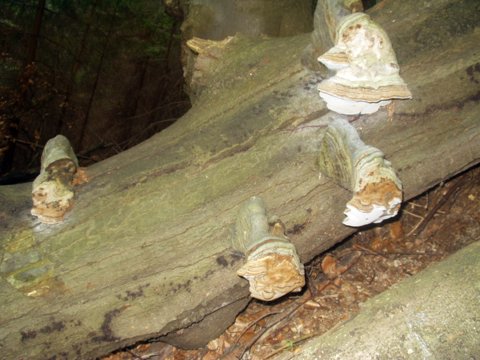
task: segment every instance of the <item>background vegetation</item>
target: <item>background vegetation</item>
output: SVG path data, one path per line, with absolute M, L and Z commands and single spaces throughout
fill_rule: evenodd
M 183 90 L 182 70 L 180 63 L 180 44 L 179 29 L 182 19 L 169 16 L 159 0 L 5 0 L 0 3 L 0 30 L 1 38 L 0 69 L 0 183 L 30 180 L 37 170 L 43 143 L 60 132 L 69 137 L 81 161 L 85 165 L 112 155 L 132 146 L 172 123 L 188 109 L 190 104 Z

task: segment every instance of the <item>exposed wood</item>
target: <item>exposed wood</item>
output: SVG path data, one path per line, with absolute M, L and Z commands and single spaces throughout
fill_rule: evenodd
M 44 358 L 48 356 L 83 359 L 97 356 L 138 341 L 170 333 L 170 341 L 192 346 L 203 343 L 223 330 L 248 300 L 248 282 L 235 274 L 244 261 L 231 247 L 232 230 L 240 205 L 252 196 L 261 196 L 267 205 L 267 212 L 282 219 L 289 239 L 295 244 L 303 263 L 355 231 L 341 224 L 344 207 L 350 194 L 319 174 L 315 159 L 329 116 L 315 89 L 320 78 L 301 67 L 300 58 L 310 39 L 309 34 L 290 38 L 254 40 L 237 38 L 226 47 L 223 61 L 211 75 L 211 85 L 202 92 L 195 105 L 180 121 L 138 146 L 89 168 L 90 183 L 79 186 L 74 206 L 62 224 L 51 226 L 37 223 L 29 214 L 31 184 L 0 187 L 0 238 L 2 243 L 0 297 L 3 306 L 0 321 L 0 347 L 5 358 Z M 386 110 L 354 121 L 363 141 L 382 150 L 397 171 L 407 199 L 480 161 L 480 80 L 478 44 L 480 40 L 480 3 L 474 0 L 421 3 L 411 0 L 401 2 L 385 1 L 382 9 L 371 14 L 388 32 L 397 55 L 402 75 L 413 94 L 414 100 L 398 102 L 390 121 Z M 35 280 L 35 269 L 45 269 L 49 276 L 27 293 L 5 281 L 6 265 L 12 266 L 21 278 Z M 189 339 L 183 329 L 175 339 L 175 332 L 200 321 L 199 327 Z
M 311 31 L 312 19 L 312 0 L 281 0 L 269 1 L 247 0 L 231 0 L 227 1 L 219 0 L 203 0 L 179 1 L 165 0 L 171 10 L 179 5 L 185 15 L 182 25 L 182 38 L 184 43 L 193 38 L 197 38 L 220 41 L 236 34 L 244 35 L 250 38 L 281 37 L 293 36 Z M 182 55 L 182 60 L 186 89 L 192 103 L 196 103 L 198 94 L 202 91 L 205 86 L 192 77 L 198 77 L 198 69 L 202 68 L 204 64 L 198 63 L 192 52 L 184 47 Z M 209 62 L 208 56 L 204 61 Z

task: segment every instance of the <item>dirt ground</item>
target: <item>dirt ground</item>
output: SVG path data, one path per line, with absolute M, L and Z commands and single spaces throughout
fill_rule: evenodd
M 290 351 L 298 344 L 312 337 L 321 335 L 338 323 L 346 320 L 359 311 L 359 304 L 405 278 L 415 274 L 432 263 L 439 261 L 463 247 L 480 239 L 480 167 L 477 166 L 405 204 L 398 220 L 359 232 L 306 265 L 307 287 L 301 294 L 285 297 L 273 303 L 266 303 L 253 300 L 230 327 L 219 337 L 211 341 L 206 348 L 186 351 L 160 342 L 146 343 L 108 355 L 103 360 L 148 359 L 165 360 L 198 360 L 229 359 L 260 360 L 272 358 L 282 351 Z

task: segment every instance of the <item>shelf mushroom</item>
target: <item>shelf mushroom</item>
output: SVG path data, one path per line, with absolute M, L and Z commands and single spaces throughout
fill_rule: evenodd
M 39 175 L 33 182 L 32 196 L 33 206 L 30 213 L 35 216 L 43 223 L 50 224 L 54 224 L 62 221 L 66 212 L 70 209 L 73 203 L 74 194 L 73 187 L 73 179 L 78 167 L 78 161 L 72 148 L 67 138 L 61 135 L 57 135 L 46 143 L 42 154 L 41 163 L 41 171 Z
M 317 59 L 331 70 L 336 71 L 335 75 L 321 82 L 318 87 L 321 98 L 326 102 L 329 109 L 338 113 L 347 115 L 366 114 L 374 113 L 382 106 L 388 105 L 392 99 L 409 99 L 413 96 L 399 74 L 399 66 L 389 38 L 385 31 L 366 14 L 360 12 L 344 16 L 338 25 L 336 32 L 335 46 Z
M 252 197 L 242 205 L 238 215 L 236 226 L 236 235 L 233 240 L 233 247 L 247 255 L 247 261 L 236 273 L 249 281 L 251 296 L 264 301 L 272 301 L 292 291 L 300 291 L 305 283 L 303 265 L 300 261 L 294 246 L 283 233 L 283 227 L 278 222 L 274 226 L 271 234 L 269 228 L 264 201 L 258 197 Z
M 402 185 L 389 161 L 385 160 L 384 155 L 379 149 L 365 144 L 360 138 L 356 130 L 349 122 L 337 115 L 329 125 L 322 141 L 319 157 L 320 172 L 335 180 L 341 186 L 353 192 L 353 196 L 346 206 L 344 224 L 348 226 L 358 227 L 373 223 L 378 223 L 394 216 L 398 213 L 402 199 Z

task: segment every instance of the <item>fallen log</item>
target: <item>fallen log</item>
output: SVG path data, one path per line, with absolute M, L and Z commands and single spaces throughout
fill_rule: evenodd
M 262 196 L 268 213 L 281 219 L 303 263 L 356 231 L 342 224 L 344 206 L 351 194 L 325 177 L 321 177 L 316 163 L 321 140 L 331 115 L 320 99 L 316 87 L 321 78 L 301 65 L 302 52 L 310 42 L 309 34 L 290 38 L 251 40 L 238 36 L 229 42 L 194 106 L 181 120 L 142 144 L 88 168 L 89 182 L 76 188 L 74 205 L 59 225 L 40 224 L 31 214 L 31 184 L 0 187 L 1 292 L 0 345 L 5 358 L 91 358 L 143 340 L 167 335 L 166 340 L 187 347 L 201 346 L 224 330 L 249 300 L 248 282 L 235 274 L 245 260 L 231 247 L 232 231 L 242 204 L 252 196 Z M 480 39 L 479 2 L 450 0 L 425 4 L 414 1 L 384 2 L 370 14 L 389 34 L 401 68 L 401 73 L 413 95 L 413 100 L 395 102 L 395 108 L 381 110 L 376 114 L 351 118 L 363 141 L 382 150 L 397 172 L 404 188 L 404 198 L 408 199 L 478 162 L 480 158 L 480 53 L 476 50 Z

